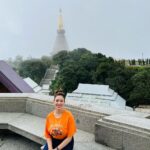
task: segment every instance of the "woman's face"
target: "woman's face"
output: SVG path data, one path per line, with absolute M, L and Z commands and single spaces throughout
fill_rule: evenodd
M 56 96 L 54 100 L 54 104 L 56 109 L 62 109 L 64 107 L 65 101 L 64 97 L 60 95 Z

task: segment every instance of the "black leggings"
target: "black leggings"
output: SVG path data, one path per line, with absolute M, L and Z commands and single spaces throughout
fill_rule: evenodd
M 61 150 L 73 150 L 74 144 L 74 138 L 72 138 L 72 140 Z M 59 147 L 59 145 L 64 139 L 61 140 L 52 138 L 52 145 L 53 149 L 57 147 L 58 145 Z M 43 150 L 48 150 L 48 146 L 47 143 L 46 143 Z

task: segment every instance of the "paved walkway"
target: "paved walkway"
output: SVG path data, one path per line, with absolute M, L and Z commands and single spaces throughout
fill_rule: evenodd
M 3 129 L 8 129 L 21 135 L 25 137 L 21 137 L 17 135 L 13 134 L 7 134 L 5 135 L 3 131 L 0 135 L 1 140 L 0 141 L 0 150 L 39 150 L 39 146 L 41 145 L 35 143 L 30 140 L 23 138 L 26 137 L 33 140 L 34 141 L 41 142 L 40 138 L 41 139 L 43 139 L 44 123 L 45 120 L 42 118 L 28 114 L 24 113 L 0 113 L 0 128 Z M 112 149 L 103 145 L 99 144 L 94 141 L 94 135 L 90 133 L 80 130 L 79 129 L 75 135 L 75 145 L 74 150 L 112 150 Z M 7 128 L 7 124 L 7 123 L 9 124 Z

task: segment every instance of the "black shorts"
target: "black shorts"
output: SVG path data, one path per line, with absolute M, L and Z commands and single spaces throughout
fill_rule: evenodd
M 58 145 L 59 147 L 59 144 L 63 142 L 64 139 L 59 140 L 61 139 L 56 139 L 52 138 L 52 145 L 53 149 L 57 147 Z M 72 138 L 72 140 L 61 150 L 73 150 L 74 144 L 74 138 Z M 48 146 L 47 143 L 46 143 L 43 150 L 48 150 Z

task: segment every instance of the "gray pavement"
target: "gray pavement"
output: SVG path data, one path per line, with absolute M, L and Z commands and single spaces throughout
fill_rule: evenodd
M 40 145 L 36 143 L 31 141 L 32 140 L 28 140 L 28 139 L 16 134 L 9 132 L 9 133 L 5 131 L 6 132 L 1 132 L 0 135 L 0 150 L 39 150 Z
M 100 144 L 96 143 L 95 140 L 94 134 L 89 133 L 81 130 L 77 130 L 77 133 L 75 135 L 75 145 L 74 150 L 114 150 L 110 148 Z

